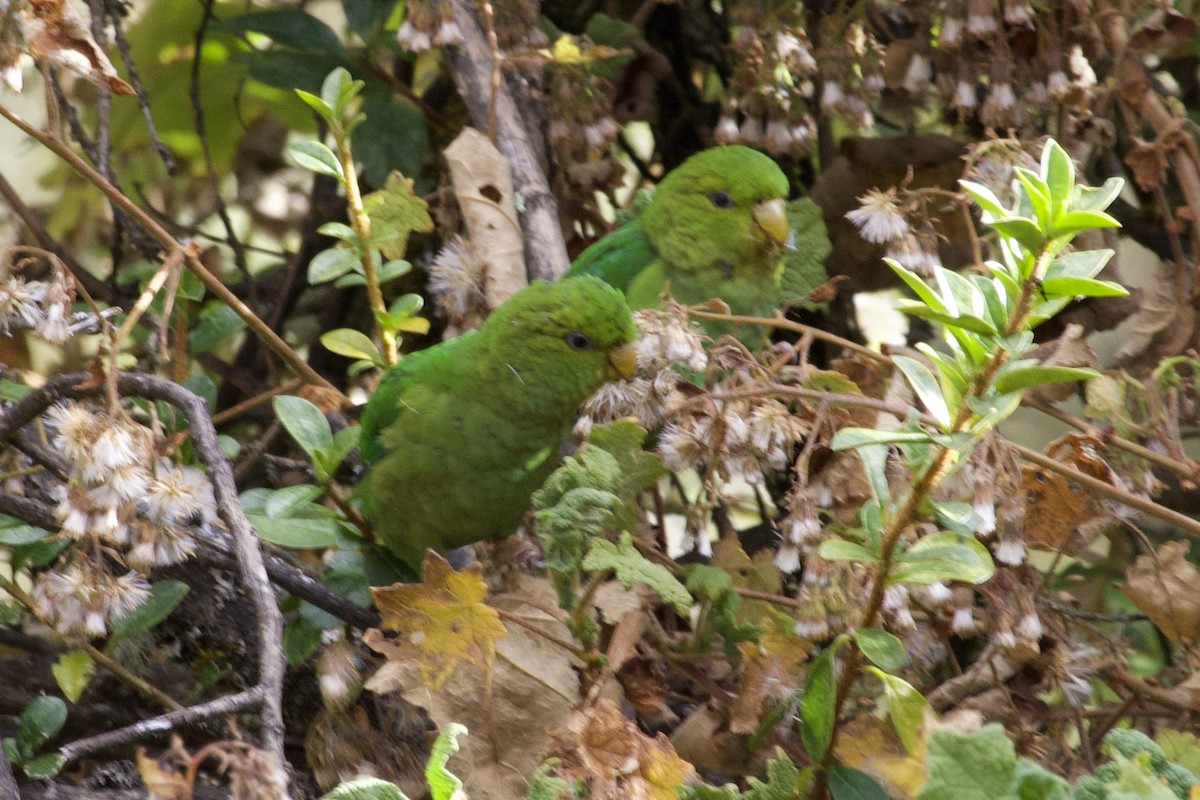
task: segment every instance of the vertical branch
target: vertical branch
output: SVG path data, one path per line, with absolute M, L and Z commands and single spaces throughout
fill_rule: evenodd
M 387 312 L 378 275 L 375 248 L 370 244 L 371 222 L 365 210 L 348 133 L 341 131 L 336 133 L 336 153 L 345 177 L 344 186 L 349 219 L 361 247 L 361 263 L 363 267 L 369 305 L 372 309 L 377 333 L 383 346 L 383 355 L 387 365 L 395 365 L 399 359 L 395 333 L 387 329 L 382 322 L 379 315 Z
M 500 75 L 500 65 L 466 0 L 452 0 L 454 20 L 463 32 L 463 43 L 448 50 L 458 91 L 467 105 L 474 127 L 489 131 L 494 108 L 495 144 L 510 163 L 525 240 L 525 259 L 530 279 L 556 280 L 569 266 L 556 200 L 537 156 L 530 132 L 525 126 L 516 103 L 505 82 L 501 80 L 493 87 L 493 75 Z

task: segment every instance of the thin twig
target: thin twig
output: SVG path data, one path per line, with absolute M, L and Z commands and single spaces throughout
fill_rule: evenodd
M 90 644 L 85 642 L 80 646 L 91 657 L 93 661 L 106 669 L 124 683 L 159 705 L 169 710 L 179 710 L 184 707 L 168 695 L 134 674 L 127 668 Z M 16 600 L 37 618 L 41 619 L 36 600 L 15 582 L 0 575 L 0 588 Z M 74 645 L 64 639 L 64 643 Z
M 182 249 L 183 245 L 166 229 L 80 157 L 54 134 L 39 130 L 1 103 L 0 114 L 29 136 L 51 151 L 106 195 L 113 204 L 135 219 L 168 251 Z M 234 310 L 261 339 L 294 371 L 308 382 L 335 392 L 343 404 L 349 404 L 349 400 L 335 387 L 308 364 L 277 334 L 194 255 L 185 251 L 187 265 L 213 295 Z
M 1135 442 L 1114 434 L 1100 433 L 1085 421 L 1051 405 L 1025 396 L 1022 403 L 1074 428 L 1165 469 L 1175 473 L 1188 480 L 1200 480 L 1200 470 L 1193 460 L 1182 462 L 1164 454 L 1158 453 Z
M 155 150 L 170 176 L 175 176 L 178 170 L 178 166 L 173 154 L 161 139 L 148 102 L 148 96 L 146 92 L 121 23 L 121 15 L 120 0 L 104 0 L 108 18 L 112 22 L 114 38 L 129 76 L 129 83 L 135 90 L 135 97 L 142 114 L 148 136 Z M 197 46 L 195 60 L 199 61 L 200 48 Z
M 125 666 L 91 644 L 86 643 L 81 646 L 97 665 L 101 666 L 152 701 L 170 711 L 184 710 L 184 706 L 167 694 L 132 672 Z
M 260 685 L 245 691 L 138 722 L 126 727 L 69 743 L 58 750 L 59 754 L 68 763 L 95 753 L 119 747 L 186 726 L 244 711 L 249 711 L 266 704 L 265 687 Z
M 767 318 L 705 311 L 695 308 L 685 308 L 686 312 L 689 317 L 719 321 L 735 324 L 747 324 L 780 329 L 808 335 L 814 338 L 839 346 L 875 361 L 890 363 L 890 359 L 885 355 L 852 341 L 815 327 L 791 321 L 781 315 Z

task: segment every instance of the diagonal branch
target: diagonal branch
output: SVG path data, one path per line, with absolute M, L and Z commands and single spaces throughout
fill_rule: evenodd
M 187 248 L 154 218 L 123 193 L 99 172 L 76 154 L 70 147 L 55 135 L 38 129 L 1 103 L 0 114 L 22 131 L 52 152 L 97 188 L 118 208 L 131 216 L 168 252 L 184 251 L 186 264 L 212 294 L 235 311 L 260 338 L 299 376 L 307 382 L 335 392 L 343 404 L 349 405 L 348 399 L 305 361 L 251 309 L 202 263 L 195 251 Z

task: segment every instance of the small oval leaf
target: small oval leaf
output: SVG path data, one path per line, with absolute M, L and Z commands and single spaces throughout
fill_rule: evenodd
M 277 416 L 296 442 L 311 458 L 316 451 L 327 449 L 332 445 L 333 439 L 330 425 L 320 410 L 312 403 L 300 397 L 281 394 L 273 399 L 273 406 Z

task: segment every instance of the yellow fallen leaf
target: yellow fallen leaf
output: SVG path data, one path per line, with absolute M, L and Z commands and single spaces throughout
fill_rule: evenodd
M 446 560 L 430 551 L 423 565 L 423 580 L 421 584 L 400 584 L 371 590 L 383 620 L 383 627 L 401 634 L 392 640 L 375 631 L 363 641 L 390 660 L 416 659 L 423 681 L 436 692 L 461 662 L 469 662 L 489 673 L 494 659 L 496 641 L 508 634 L 497 612 L 483 602 L 487 592 L 480 565 L 474 565 L 456 573 Z

